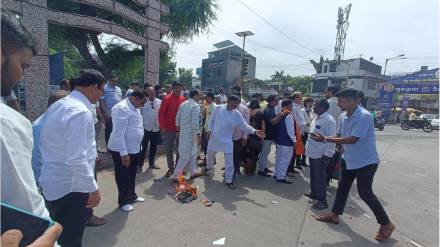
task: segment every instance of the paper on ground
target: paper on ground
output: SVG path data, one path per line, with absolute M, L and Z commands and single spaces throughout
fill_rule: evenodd
M 213 245 L 224 245 L 225 243 L 225 237 L 220 239 L 219 239 L 215 241 L 213 241 Z

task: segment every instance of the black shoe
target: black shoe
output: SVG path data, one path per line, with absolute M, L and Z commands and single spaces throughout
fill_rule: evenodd
M 316 199 L 310 194 L 312 193 L 304 193 L 304 197 L 305 196 L 311 199 Z
M 304 168 L 300 165 L 295 166 L 296 169 L 303 170 Z
M 258 175 L 263 176 L 270 177 L 271 175 L 266 171 L 258 171 Z
M 267 168 L 266 169 L 265 167 L 264 172 L 269 173 L 273 173 L 273 171 L 271 169 Z
M 292 184 L 293 182 L 293 181 L 286 179 L 276 179 L 277 182 L 287 184 Z
M 174 171 L 174 169 L 168 169 L 168 170 L 165 175 L 165 177 L 171 177 L 173 175 Z
M 316 210 L 320 210 L 327 209 L 328 207 L 327 203 L 323 202 L 318 202 L 311 207 Z
M 232 190 L 235 190 L 237 187 L 233 184 L 235 183 L 225 183 L 227 187 L 228 187 Z

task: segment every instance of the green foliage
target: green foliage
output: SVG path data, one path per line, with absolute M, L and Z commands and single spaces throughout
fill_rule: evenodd
M 188 89 L 191 89 L 192 87 L 192 83 L 193 69 L 178 68 L 178 70 L 179 76 L 178 81 L 182 84 Z
M 281 88 L 285 88 L 288 86 L 294 87 L 294 91 L 298 91 L 302 92 L 304 96 L 309 96 L 310 94 L 312 79 L 310 76 L 306 76 L 302 75 L 298 76 L 285 75 L 283 70 L 279 71 L 275 71 L 275 72 L 271 77 L 272 81 L 276 87 L 277 83 L 275 82 L 280 82 L 280 84 Z
M 161 52 L 160 57 L 160 66 L 159 83 L 163 85 L 168 84 L 177 79 L 176 66 L 176 62 L 172 61 L 173 57 L 172 50 L 165 52 Z
M 213 21 L 217 18 L 216 14 L 217 6 L 216 0 L 166 0 L 162 2 L 169 4 L 170 10 L 170 14 L 163 17 L 163 21 L 169 24 L 170 30 L 168 36 L 174 41 L 179 42 L 191 40 L 191 38 L 205 32 L 209 31 L 209 28 Z

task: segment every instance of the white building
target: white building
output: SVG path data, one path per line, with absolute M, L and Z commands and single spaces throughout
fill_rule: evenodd
M 321 96 L 326 88 L 332 85 L 336 85 L 342 88 L 352 88 L 360 90 L 364 93 L 366 100 L 365 104 L 369 107 L 374 107 L 377 103 L 379 83 L 384 81 L 385 78 L 381 75 L 381 71 L 382 67 L 365 59 L 359 58 L 342 60 L 338 63 L 337 61 L 328 61 L 323 64 L 321 73 L 318 73 L 312 76 L 313 81 L 312 85 L 311 96 Z

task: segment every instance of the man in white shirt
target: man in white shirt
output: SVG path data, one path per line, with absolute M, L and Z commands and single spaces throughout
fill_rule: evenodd
M 327 167 L 335 151 L 335 144 L 331 143 L 327 143 L 317 142 L 310 138 L 307 142 L 305 151 L 310 163 L 310 184 L 311 192 L 304 195 L 317 201 L 312 207 L 317 210 L 328 208 L 326 197 L 326 189 Z M 318 115 L 312 122 L 310 128 L 311 135 L 318 133 L 324 136 L 332 136 L 336 135 L 336 123 L 332 116 L 328 113 L 329 105 L 328 101 L 324 100 L 320 100 L 314 104 L 314 112 Z
M 183 169 L 188 167 L 190 178 L 193 178 L 200 174 L 196 174 L 196 157 L 198 153 L 198 143 L 200 143 L 200 106 L 198 102 L 201 97 L 200 90 L 194 89 L 189 92 L 189 99 L 180 105 L 176 117 L 176 127 L 179 134 L 179 142 L 178 146 L 179 158 L 176 167 L 172 176 L 173 180 L 177 180 L 178 176 L 182 175 Z
M 222 103 L 222 104 L 226 103 L 227 99 L 227 98 L 226 96 L 223 88 L 222 87 L 219 91 L 219 96 Z
M 80 72 L 73 82 L 75 89 L 70 95 L 58 101 L 51 106 L 46 113 L 46 121 L 41 131 L 41 151 L 43 164 L 39 181 L 49 210 L 52 217 L 63 225 L 64 230 L 59 239 L 59 243 L 63 246 L 81 246 L 87 212 L 86 208 L 95 208 L 99 203 L 101 198 L 94 174 L 94 167 L 97 156 L 95 136 L 93 106 L 103 94 L 103 84 L 105 79 L 99 71 L 88 69 Z
M 276 126 L 276 133 L 274 141 L 275 141 L 277 148 L 276 154 L 275 169 L 273 176 L 276 181 L 281 183 L 290 184 L 293 182 L 285 177 L 290 163 L 293 156 L 294 148 L 296 142 L 296 138 L 294 130 L 294 121 L 292 113 L 291 115 L 292 107 L 292 101 L 288 99 L 281 102 L 282 110 L 278 115 L 273 121 Z
M 217 105 L 214 101 L 215 96 L 212 92 L 208 92 L 205 96 L 205 103 L 206 101 L 204 108 L 204 123 L 203 128 L 202 143 L 202 147 L 205 156 L 203 166 L 206 166 L 206 162 L 207 148 L 209 140 L 207 137 L 206 133 L 210 131 L 209 126 L 210 119 L 212 115 L 212 114 L 217 107 Z
M 328 112 L 331 116 L 332 115 L 336 122 L 337 126 L 338 126 L 339 123 L 338 123 L 340 115 L 343 113 L 338 105 L 338 98 L 335 96 L 338 91 L 340 91 L 340 88 L 337 86 L 330 86 L 324 91 L 324 95 L 327 100 L 329 103 L 329 108 Z
M 105 85 L 104 90 L 104 94 L 99 101 L 99 105 L 101 109 L 105 123 L 105 139 L 107 145 L 112 129 L 113 125 L 111 117 L 111 113 L 112 107 L 118 103 L 122 100 L 122 90 L 117 85 L 118 81 L 118 77 L 114 75 L 111 75 L 108 80 L 108 81 Z
M 141 114 L 139 108 L 143 107 L 146 100 L 145 94 L 142 92 L 133 92 L 129 97 L 116 104 L 112 109 L 113 130 L 110 136 L 108 146 L 115 164 L 115 178 L 118 189 L 118 203 L 122 211 L 128 212 L 133 210 L 132 204 L 135 202 L 143 202 L 145 199 L 136 195 L 135 190 L 135 181 L 137 169 L 137 165 L 139 161 L 139 156 L 140 148 L 144 133 Z
M 147 100 L 144 105 L 145 106 L 141 108 L 141 112 L 143 119 L 144 136 L 141 144 L 142 148 L 140 155 L 138 167 L 138 172 L 142 172 L 142 167 L 144 163 L 145 158 L 148 145 L 149 143 L 149 154 L 148 158 L 149 164 L 149 168 L 154 169 L 160 169 L 155 163 L 155 158 L 157 147 L 161 138 L 160 134 L 160 130 L 158 116 L 161 103 L 160 99 L 156 98 L 156 92 L 154 87 L 148 87 L 145 89 L 145 93 L 147 96 Z
M 32 131 L 32 126 L 29 120 L 16 111 L 0 102 L 0 120 L 1 132 L 0 130 L 1 153 L 0 157 L 1 161 L 1 202 L 31 212 L 35 215 L 44 218 L 49 218 L 49 213 L 45 206 L 44 199 L 38 192 L 31 165 L 31 156 L 33 144 Z M 35 44 L 31 35 L 24 27 L 16 16 L 8 11 L 2 9 L 1 14 L 1 97 L 7 97 L 11 94 L 12 89 L 23 76 L 23 70 L 29 66 L 32 58 L 36 53 Z M 51 227 L 34 243 L 39 242 L 40 245 L 53 246 L 62 230 L 61 225 L 57 223 Z M 2 243 L 11 237 L 20 234 L 19 230 L 9 230 L 2 234 Z M 12 238 L 14 245 L 19 246 L 20 238 Z
M 207 132 L 209 139 L 207 155 L 207 165 L 203 173 L 205 174 L 214 166 L 214 158 L 217 152 L 224 152 L 225 168 L 225 184 L 231 189 L 235 189 L 236 187 L 233 183 L 234 170 L 233 157 L 233 147 L 232 138 L 234 129 L 238 127 L 242 129 L 246 134 L 250 134 L 254 133 L 261 138 L 264 138 L 264 131 L 260 130 L 256 130 L 246 123 L 239 111 L 236 110 L 241 100 L 236 96 L 233 95 L 228 97 L 227 104 L 217 107 L 211 117 L 209 125 L 210 132 Z

